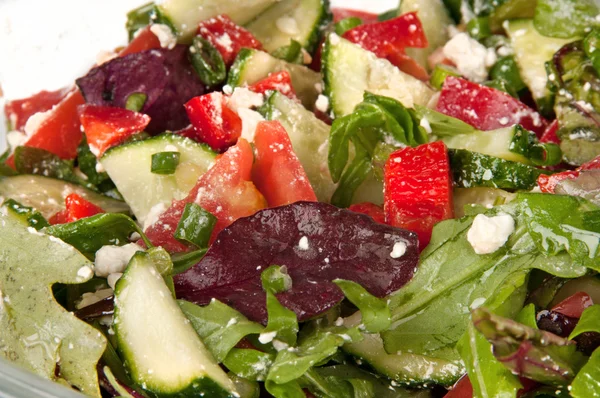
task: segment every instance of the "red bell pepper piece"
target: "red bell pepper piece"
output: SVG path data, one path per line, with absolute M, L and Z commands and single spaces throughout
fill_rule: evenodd
M 594 304 L 591 297 L 587 293 L 583 292 L 579 292 L 562 301 L 553 307 L 551 311 L 557 312 L 569 317 L 576 318 L 580 318 L 584 310 Z
M 213 231 L 211 241 L 215 239 L 218 233 L 239 218 L 249 216 L 266 207 L 266 200 L 251 181 L 251 173 L 254 156 L 250 144 L 244 139 L 239 139 L 236 145 L 228 149 L 224 154 L 219 157 L 214 166 L 198 179 L 196 185 L 184 199 L 175 202 L 159 217 L 158 221 L 146 229 L 145 233 L 152 243 L 157 246 L 161 246 L 172 253 L 187 251 L 188 247 L 175 239 L 173 235 L 186 204 L 195 203 L 211 213 L 218 219 Z
M 545 143 L 551 143 L 560 144 L 560 139 L 558 138 L 557 133 L 559 129 L 559 125 L 558 120 L 554 120 L 546 129 L 540 138 L 540 142 Z
M 385 215 L 384 211 L 382 207 L 372 203 L 368 202 L 364 202 L 362 203 L 354 204 L 349 207 L 349 210 L 359 213 L 365 214 L 373 218 L 377 222 L 385 224 Z
M 47 111 L 64 99 L 68 92 L 69 91 L 65 89 L 54 91 L 42 91 L 27 98 L 13 100 L 7 102 L 4 109 L 6 120 L 9 121 L 13 130 L 24 132 L 24 128 L 27 121 L 33 114 Z
M 150 121 L 150 117 L 144 114 L 116 107 L 99 106 L 89 105 L 84 105 L 80 107 L 80 123 L 85 133 L 90 150 L 99 158 L 107 150 L 122 143 L 128 138 L 134 134 L 143 131 Z
M 362 11 L 344 8 L 332 8 L 331 11 L 333 15 L 334 24 L 342 20 L 347 18 L 354 17 L 360 18 L 363 22 L 363 24 L 375 23 L 379 22 L 378 15 L 373 13 Z
M 227 66 L 231 65 L 242 48 L 249 48 L 263 50 L 262 44 L 255 38 L 251 32 L 236 24 L 226 15 L 220 15 L 200 23 L 197 30 L 198 34 L 207 40 L 218 50 Z
M 213 92 L 208 94 L 193 98 L 184 105 L 189 118 L 196 131 L 197 136 L 196 140 L 207 143 L 212 148 L 217 151 L 222 151 L 235 144 L 241 135 L 242 129 L 242 121 L 235 111 L 231 110 L 227 105 L 226 98 L 221 92 Z
M 554 193 L 557 184 L 564 180 L 569 179 L 573 179 L 579 177 L 581 171 L 595 170 L 600 169 L 600 155 L 594 159 L 586 163 L 585 163 L 575 170 L 571 170 L 553 174 L 551 175 L 543 175 L 543 174 L 538 177 L 538 185 L 541 191 L 545 193 Z
M 68 223 L 72 222 L 98 214 L 105 213 L 103 209 L 88 201 L 76 193 L 72 193 L 65 198 L 65 210 L 60 211 L 50 218 L 49 223 L 52 225 Z
M 425 81 L 429 81 L 429 74 L 425 68 L 424 68 L 417 62 L 412 58 L 403 52 L 397 52 L 387 56 L 388 61 L 389 61 L 395 66 L 402 71 L 420 80 Z
M 292 84 L 291 75 L 286 71 L 281 71 L 279 72 L 271 73 L 265 78 L 248 87 L 249 90 L 257 93 L 266 94 L 267 91 L 278 91 L 291 99 L 297 100 L 298 99 Z
M 413 231 L 418 234 L 421 249 L 425 248 L 430 240 L 433 227 L 439 222 L 453 217 L 452 192 L 452 181 L 450 175 L 450 165 L 446 147 L 443 142 L 439 141 L 413 148 L 409 147 L 398 150 L 391 155 L 385 164 L 384 185 L 384 207 L 386 223 Z
M 281 206 L 300 201 L 318 201 L 302 165 L 293 150 L 291 142 L 285 128 L 277 121 L 266 121 L 258 123 L 254 139 L 255 153 L 255 161 L 252 172 L 253 181 L 259 190 L 265 197 L 270 207 Z
M 539 136 L 543 133 L 549 123 L 537 112 L 508 94 L 496 89 L 488 87 L 454 76 L 449 76 L 444 82 L 436 110 L 449 116 L 462 120 L 480 130 L 488 131 L 519 124 L 525 128 L 534 132 Z

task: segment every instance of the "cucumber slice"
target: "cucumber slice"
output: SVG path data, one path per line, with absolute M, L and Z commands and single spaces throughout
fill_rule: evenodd
M 131 260 L 124 274 L 119 280 L 115 288 L 115 299 L 114 328 L 117 340 L 117 346 L 132 379 L 145 390 L 155 397 L 189 397 L 193 396 L 232 397 L 237 396 L 234 385 L 212 357 L 177 304 L 165 282 L 155 267 L 149 254 L 144 252 L 137 252 Z
M 184 198 L 193 187 L 200 176 L 205 173 L 214 162 L 216 154 L 206 146 L 184 137 L 173 134 L 164 134 L 146 140 L 134 142 L 113 148 L 106 152 L 100 160 L 101 165 L 106 171 L 140 223 L 143 223 L 151 209 L 157 205 L 163 204 L 168 207 L 174 199 L 178 200 Z M 166 175 L 155 174 L 151 172 L 152 155 L 157 153 L 175 151 L 180 153 L 180 162 L 174 174 Z
M 167 24 L 172 27 L 177 35 L 180 42 L 187 42 L 194 34 L 200 22 L 211 18 L 221 14 L 226 14 L 236 23 L 240 25 L 246 24 L 278 0 L 244 0 L 243 5 L 237 0 L 163 0 L 157 5 L 158 21 Z
M 550 174 L 551 172 L 535 168 L 518 162 L 514 162 L 483 154 L 461 149 L 449 150 L 451 168 L 455 186 L 460 188 L 483 187 L 507 189 L 515 189 L 530 190 L 537 186 L 537 180 L 540 174 Z
M 561 47 L 570 42 L 570 40 L 546 37 L 537 32 L 531 19 L 508 20 L 504 24 L 505 30 L 511 41 L 522 78 L 529 88 L 536 100 L 542 99 L 547 94 L 546 90 L 547 76 L 544 64 L 552 59 L 553 56 Z
M 20 175 L 8 177 L 0 177 L 0 197 L 7 199 L 12 199 L 25 206 L 31 207 L 35 209 L 39 212 L 47 219 L 60 211 L 65 209 L 65 198 L 72 193 L 76 193 L 91 202 L 100 207 L 107 212 L 114 213 L 124 213 L 129 214 L 129 208 L 125 202 L 114 199 L 89 190 L 81 186 L 64 181 L 36 175 Z
M 453 194 L 453 200 L 455 216 L 457 218 L 462 218 L 465 214 L 465 205 L 477 205 L 486 207 L 490 207 L 499 204 L 507 203 L 511 201 L 516 197 L 516 193 L 511 193 L 501 189 L 491 188 L 455 188 Z
M 252 49 L 242 49 L 238 55 L 230 70 L 228 78 L 227 84 L 233 87 L 253 84 L 267 77 L 270 73 L 277 72 L 284 70 L 289 72 L 291 76 L 293 88 L 304 105 L 307 109 L 313 109 L 316 100 L 319 93 L 317 88 L 323 83 L 320 74 L 302 65 L 288 63 L 272 56 L 265 52 Z
M 328 0 L 283 0 L 270 7 L 245 26 L 263 45 L 269 53 L 281 47 L 289 45 L 292 39 L 298 42 L 311 54 L 319 42 L 321 34 L 325 28 L 331 21 Z
M 393 98 L 401 102 L 404 106 L 411 108 L 416 104 L 426 106 L 433 94 L 432 90 L 423 82 L 409 75 L 402 72 L 388 61 L 377 57 L 372 53 L 332 33 L 327 38 L 323 52 L 323 71 L 325 79 L 325 93 L 329 96 L 332 109 L 337 118 L 352 113 L 356 105 L 363 101 L 363 95 L 365 91 Z
M 399 15 L 411 12 L 417 12 L 417 15 L 423 27 L 429 46 L 423 49 L 411 48 L 406 48 L 406 53 L 421 65 L 425 69 L 430 70 L 427 59 L 436 49 L 444 45 L 449 40 L 448 27 L 454 23 L 446 8 L 441 0 L 402 0 L 399 10 Z

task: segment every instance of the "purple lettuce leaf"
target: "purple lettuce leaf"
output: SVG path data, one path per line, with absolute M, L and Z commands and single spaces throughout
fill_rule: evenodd
M 292 281 L 292 288 L 276 296 L 282 304 L 295 312 L 301 321 L 323 313 L 341 301 L 344 297 L 341 291 L 332 281 L 338 278 L 358 282 L 376 297 L 383 297 L 397 290 L 411 279 L 419 260 L 417 236 L 412 232 L 377 223 L 367 216 L 322 203 L 310 202 L 299 202 L 276 208 L 263 210 L 252 216 L 240 219 L 221 232 L 202 260 L 188 271 L 174 277 L 177 297 L 203 306 L 215 298 L 232 306 L 252 320 L 266 323 L 265 294 L 261 288 L 260 273 L 271 265 L 286 266 Z M 394 258 L 390 255 L 397 242 L 407 248 L 402 256 Z

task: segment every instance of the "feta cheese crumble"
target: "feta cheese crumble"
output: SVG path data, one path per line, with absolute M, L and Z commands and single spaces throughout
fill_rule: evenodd
M 258 107 L 262 106 L 264 102 L 264 98 L 263 94 L 253 92 L 246 88 L 240 87 L 236 87 L 233 92 L 233 94 L 229 97 L 228 106 L 231 110 L 237 111 L 241 108 L 247 108 Z
M 143 229 L 144 231 L 157 222 L 161 215 L 166 211 L 167 207 L 164 203 L 159 203 L 153 206 L 148 213 L 143 221 Z
M 273 341 L 273 340 L 277 334 L 276 330 L 271 332 L 267 332 L 263 333 L 260 334 L 258 339 L 260 343 L 265 344 L 267 344 Z
M 96 276 L 103 277 L 107 277 L 111 274 L 116 273 L 123 273 L 130 260 L 137 251 L 143 251 L 143 248 L 134 243 L 131 243 L 123 246 L 114 246 L 108 245 L 104 246 L 97 251 L 95 255 L 95 270 Z
M 151 24 L 150 30 L 159 40 L 162 48 L 172 49 L 177 45 L 177 40 L 171 29 L 167 25 L 161 24 Z
M 407 246 L 405 242 L 400 241 L 395 243 L 392 250 L 389 256 L 395 259 L 402 257 L 406 252 Z
M 316 101 L 315 105 L 316 109 L 320 111 L 321 112 L 326 113 L 329 107 L 329 98 L 321 94 L 319 94 Z
M 467 239 L 477 254 L 489 254 L 494 252 L 501 248 L 507 241 L 510 235 L 514 232 L 515 226 L 514 220 L 510 215 L 504 214 L 490 217 L 480 214 L 475 217 L 472 225 L 467 234 Z
M 455 64 L 460 73 L 469 79 L 478 82 L 484 82 L 488 75 L 488 68 L 492 66 L 496 61 L 497 57 L 495 51 L 487 48 L 471 37 L 466 33 L 457 33 L 451 40 L 447 42 L 443 49 L 444 55 Z
M 309 242 L 307 237 L 305 236 L 303 236 L 299 241 L 298 245 L 299 249 L 305 251 L 309 249 Z

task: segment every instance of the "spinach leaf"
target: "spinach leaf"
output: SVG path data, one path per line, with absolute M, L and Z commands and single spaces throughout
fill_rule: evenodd
M 591 356 L 587 363 L 582 368 L 572 382 L 570 392 L 571 396 L 575 398 L 583 398 L 596 397 L 600 396 L 600 349 L 596 349 Z
M 600 8 L 597 2 L 593 0 L 537 0 L 537 6 L 535 11 L 534 24 L 538 32 L 545 36 L 561 38 L 570 38 L 583 36 L 591 26 L 599 25 L 596 17 L 600 12 Z
M 594 305 L 585 309 L 575 328 L 571 334 L 569 335 L 569 339 L 572 340 L 583 333 L 589 332 L 593 332 L 600 333 L 600 305 Z

